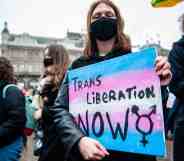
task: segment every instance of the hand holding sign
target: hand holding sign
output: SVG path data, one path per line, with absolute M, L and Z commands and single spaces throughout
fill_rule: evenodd
M 110 155 L 109 154 L 105 148 L 97 141 L 88 137 L 83 137 L 79 142 L 79 149 L 81 154 L 85 160 L 99 160 L 103 159 L 106 155 Z
M 170 65 L 168 61 L 167 62 L 167 58 L 162 56 L 158 56 L 156 59 L 155 70 L 157 74 L 160 78 L 160 81 L 161 85 L 168 85 L 171 80 L 172 76 L 172 74 L 170 70 Z

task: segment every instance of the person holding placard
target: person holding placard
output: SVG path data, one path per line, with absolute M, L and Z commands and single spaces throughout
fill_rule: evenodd
M 69 70 L 74 69 L 96 63 L 130 53 L 131 51 L 131 45 L 130 40 L 124 32 L 124 22 L 123 18 L 120 14 L 119 10 L 113 2 L 109 0 L 100 0 L 93 3 L 90 7 L 87 18 L 87 37 L 86 46 L 84 50 L 84 56 L 81 57 L 73 62 Z M 100 143 L 95 140 L 85 136 L 81 130 L 77 127 L 72 115 L 66 112 L 69 108 L 69 96 L 68 75 L 66 75 L 59 92 L 56 100 L 55 105 L 52 109 L 54 119 L 58 134 L 60 135 L 60 140 L 64 147 L 65 147 L 65 151 L 63 152 L 64 158 L 69 160 L 73 160 L 75 155 L 73 154 L 78 154 L 78 160 L 102 160 L 102 159 L 110 161 L 144 161 L 148 160 L 153 161 L 157 160 L 154 156 L 150 156 L 137 154 L 111 151 L 107 152 L 107 151 Z M 167 85 L 170 81 L 172 76 L 170 69 L 170 65 L 165 57 L 158 56 L 155 61 L 155 72 L 160 78 L 161 85 L 163 86 Z

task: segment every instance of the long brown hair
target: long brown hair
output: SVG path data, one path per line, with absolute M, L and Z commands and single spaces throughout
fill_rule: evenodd
M 11 83 L 15 84 L 16 82 L 16 78 L 15 78 L 13 66 L 10 61 L 6 58 L 1 56 L 0 59 L 0 81 L 7 82 L 7 83 Z
M 68 53 L 65 48 L 61 45 L 57 45 L 56 44 L 52 45 L 49 45 L 47 48 L 46 46 L 45 53 L 46 51 L 45 56 L 44 60 L 45 58 L 46 60 L 46 56 L 50 56 L 52 60 L 52 64 L 49 64 L 53 66 L 52 70 L 50 74 L 55 77 L 53 79 L 53 80 L 56 87 L 58 88 L 63 79 L 68 67 L 69 63 L 69 58 Z
M 103 3 L 111 7 L 114 11 L 117 18 L 117 33 L 116 40 L 114 45 L 114 49 L 112 50 L 123 51 L 131 51 L 131 46 L 129 37 L 125 35 L 124 30 L 124 21 L 121 15 L 119 10 L 115 4 L 112 1 L 108 0 L 99 0 L 95 2 L 90 6 L 89 12 L 88 10 L 87 21 L 87 40 L 86 45 L 84 50 L 84 54 L 86 57 L 90 57 L 95 53 L 98 51 L 96 43 L 92 38 L 90 34 L 90 30 L 91 20 L 92 15 L 95 9 L 99 4 Z

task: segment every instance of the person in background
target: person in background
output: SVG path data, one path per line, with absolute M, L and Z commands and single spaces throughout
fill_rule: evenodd
M 131 45 L 129 39 L 124 32 L 124 20 L 120 13 L 119 9 L 117 7 L 112 1 L 108 0 L 100 0 L 93 3 L 90 7 L 87 18 L 87 38 L 86 45 L 84 51 L 84 55 L 73 62 L 69 70 L 75 69 L 96 63 L 123 55 L 125 55 L 131 52 Z M 60 158 L 64 157 L 63 161 L 64 160 L 74 160 L 78 154 L 78 160 L 97 160 L 120 161 L 156 161 L 156 157 L 152 156 L 129 153 L 123 152 L 107 151 L 99 142 L 91 138 L 85 136 L 81 131 L 76 125 L 72 115 L 67 112 L 69 109 L 69 96 L 68 75 L 66 75 L 58 94 L 55 105 L 52 109 L 53 117 L 56 128 L 57 133 L 60 137 L 60 140 L 64 148 L 64 151 L 61 150 Z M 162 96 L 165 92 L 166 88 L 165 86 L 169 84 L 172 76 L 170 69 L 170 65 L 165 57 L 158 56 L 155 61 L 155 72 L 160 78 L 162 89 Z
M 58 93 L 59 88 L 62 82 L 69 64 L 69 56 L 65 48 L 61 45 L 49 45 L 45 50 L 44 58 L 43 62 L 44 68 L 44 72 L 42 80 L 41 79 L 40 95 L 42 98 L 43 102 L 43 106 L 41 114 L 41 123 L 43 131 L 43 145 L 41 153 L 39 159 L 41 161 L 60 161 L 60 153 L 61 147 L 59 143 L 58 144 L 58 139 L 56 134 L 56 130 L 53 122 L 52 115 L 50 112 L 50 107 L 51 109 L 53 105 Z
M 182 36 L 181 36 L 180 40 L 179 40 L 173 44 L 172 50 L 170 51 L 169 56 L 168 58 L 171 65 L 171 69 L 173 76 L 169 86 L 170 91 L 174 94 L 176 98 L 173 106 L 172 113 L 170 116 L 168 126 L 171 126 L 171 128 L 174 124 L 174 153 L 173 158 L 174 156 L 174 161 L 182 161 L 183 159 L 183 148 L 181 147 L 184 147 L 184 14 L 182 14 L 179 20 L 179 21 L 181 25 Z
M 23 130 L 25 126 L 26 121 L 25 108 L 25 99 L 23 94 L 19 88 L 15 86 L 16 82 L 13 67 L 10 61 L 4 57 L 0 57 L 0 161 L 18 161 L 21 155 L 21 153 L 23 149 L 23 136 L 24 138 Z

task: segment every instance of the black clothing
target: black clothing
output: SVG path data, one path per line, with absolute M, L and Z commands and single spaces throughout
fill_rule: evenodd
M 174 109 L 172 114 L 169 119 L 172 120 L 170 123 L 175 125 L 174 136 L 174 161 L 182 161 L 183 159 L 183 152 L 182 150 L 184 146 L 184 101 L 184 56 L 184 35 L 179 41 L 174 43 L 173 47 L 169 54 L 169 61 L 171 65 L 171 69 L 173 76 L 171 82 L 169 86 L 171 92 L 176 96 L 176 100 L 174 104 Z M 174 120 L 174 124 L 173 122 Z
M 23 130 L 25 126 L 26 121 L 25 108 L 25 100 L 24 96 L 20 90 L 16 87 L 12 86 L 7 89 L 6 93 L 6 97 L 4 99 L 2 96 L 3 88 L 9 83 L 2 83 L 2 81 L 1 80 L 0 87 L 0 148 L 6 145 L 8 145 L 10 144 L 18 138 L 18 137 L 23 136 Z
M 184 100 L 184 93 L 183 95 L 184 87 L 184 35 L 178 42 L 174 43 L 173 47 L 169 54 L 169 61 L 171 64 L 171 69 L 173 76 L 171 82 L 169 86 L 170 90 L 178 99 L 183 100 Z
M 51 109 L 57 96 L 58 91 L 57 89 L 53 91 L 53 86 L 50 84 L 45 84 L 42 91 L 40 93 L 42 97 L 47 97 L 47 101 L 44 102 L 44 105 L 42 113 L 42 118 L 39 120 L 38 120 L 41 125 L 43 132 L 43 146 L 41 150 L 41 153 L 39 157 L 39 161 L 58 161 L 63 160 L 62 157 L 62 155 L 60 155 L 62 151 L 63 147 L 59 140 L 58 136 L 56 132 L 56 128 L 55 128 L 53 120 L 52 115 L 50 112 L 50 107 Z
M 44 102 L 44 107 L 42 113 L 42 117 L 41 122 L 44 133 L 44 140 L 43 140 L 46 145 L 51 141 L 53 141 L 53 139 L 57 137 L 55 136 L 56 132 L 55 131 L 53 119 L 51 114 L 48 109 L 52 107 L 57 96 L 58 90 L 54 90 L 56 91 L 51 92 L 51 90 L 48 96 L 48 100 L 45 104 Z
M 43 146 L 40 157 L 39 156 L 39 161 L 64 161 L 67 159 L 65 158 L 70 158 L 69 161 L 72 161 L 71 157 L 67 155 L 72 153 L 75 160 L 76 161 L 80 156 L 78 157 L 76 156 L 80 153 L 72 150 L 72 152 L 71 153 L 71 148 L 75 142 L 77 140 L 82 136 L 80 135 L 77 136 L 81 136 L 78 138 L 76 139 L 72 135 L 76 134 L 75 125 L 72 121 L 73 119 L 71 115 L 65 110 L 63 108 L 62 112 L 57 115 L 60 119 L 60 115 L 62 115 L 61 119 L 63 119 L 63 122 L 59 126 L 64 130 L 60 132 L 58 133 L 54 122 L 52 110 L 53 109 L 53 105 L 58 93 L 58 90 L 53 90 L 54 86 L 52 84 L 48 84 L 48 81 L 43 88 L 41 94 L 43 97 L 47 97 L 47 101 L 44 102 L 44 106 L 43 108 L 41 122 L 44 134 L 43 141 Z M 63 135 L 65 136 L 60 136 Z
M 68 85 L 68 79 L 67 74 L 60 89 L 55 103 L 55 107 L 53 109 L 53 114 L 56 126 L 57 126 L 57 132 L 59 132 L 60 137 L 63 143 L 68 150 L 67 149 L 67 154 L 70 154 L 71 150 L 72 150 L 76 151 L 77 147 L 77 146 L 76 142 L 83 136 L 82 132 L 76 128 L 75 129 L 72 127 L 76 125 L 71 121 L 72 117 L 64 110 L 67 110 L 68 112 L 69 106 Z M 104 159 L 104 160 L 111 161 L 139 161 L 148 161 L 146 160 L 152 161 L 156 161 L 156 158 L 153 156 L 143 155 L 130 153 L 126 153 L 110 151 L 110 156 Z M 90 58 L 81 57 L 72 63 L 71 69 L 73 69 L 81 67 L 99 62 L 118 56 L 127 54 L 127 52 L 112 52 L 103 57 L 97 56 L 95 54 Z M 162 88 L 162 94 L 165 93 L 166 87 Z

